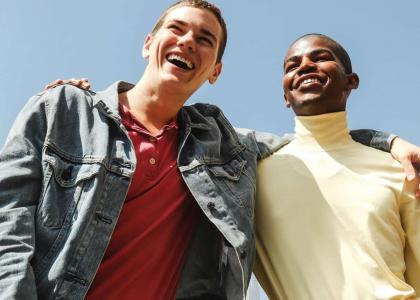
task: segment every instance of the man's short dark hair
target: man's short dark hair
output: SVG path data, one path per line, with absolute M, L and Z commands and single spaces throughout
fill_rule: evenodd
M 347 52 L 340 44 L 330 37 L 322 34 L 316 33 L 309 33 L 311 34 L 306 34 L 296 39 L 292 44 L 293 45 L 298 41 L 305 38 L 310 37 L 316 37 L 321 38 L 329 42 L 332 48 L 332 49 L 344 67 L 345 73 L 349 74 L 352 73 L 352 66 L 350 57 Z

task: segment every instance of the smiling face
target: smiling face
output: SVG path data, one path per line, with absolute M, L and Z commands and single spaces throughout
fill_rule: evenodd
M 222 34 L 222 30 L 220 25 L 215 16 L 208 10 L 186 6 L 182 6 L 169 11 L 158 31 L 147 36 L 143 49 L 143 55 L 149 62 L 147 69 L 154 83 L 170 85 L 175 90 L 191 93 L 198 89 L 207 79 L 211 84 L 216 81 L 221 71 L 222 64 L 217 62 L 217 56 Z
M 354 73 L 346 73 L 344 66 L 338 57 L 336 48 L 332 41 L 325 37 L 314 35 L 310 35 L 297 40 L 289 49 L 286 55 L 284 63 L 284 72 L 283 83 L 284 95 L 287 106 L 292 108 L 297 115 L 315 115 L 341 111 L 345 111 L 346 101 L 351 90 L 357 88 L 358 84 L 358 76 Z

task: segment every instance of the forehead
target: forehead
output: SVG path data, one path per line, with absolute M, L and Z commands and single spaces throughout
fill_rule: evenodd
M 164 19 L 164 23 L 175 21 L 179 21 L 183 22 L 187 25 L 196 27 L 200 29 L 204 29 L 211 32 L 220 39 L 222 33 L 222 29 L 215 15 L 210 11 L 206 9 L 202 8 L 197 8 L 189 6 L 181 6 L 170 10 Z
M 289 57 L 299 56 L 303 56 L 311 53 L 315 51 L 325 50 L 330 52 L 337 57 L 336 48 L 329 40 L 322 37 L 316 36 L 309 36 L 298 40 L 289 48 L 287 53 L 285 57 L 285 62 Z

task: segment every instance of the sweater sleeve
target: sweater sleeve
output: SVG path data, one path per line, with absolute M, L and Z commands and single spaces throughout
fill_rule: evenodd
M 400 212 L 402 225 L 405 231 L 406 237 L 405 250 L 404 252 L 406 268 L 405 277 L 406 281 L 414 288 L 418 297 L 420 297 L 420 201 L 415 198 L 415 190 L 419 183 L 418 181 L 410 182 L 406 181 L 400 197 Z

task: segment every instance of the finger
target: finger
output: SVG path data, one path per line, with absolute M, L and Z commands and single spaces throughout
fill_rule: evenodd
M 416 192 L 416 196 L 420 201 L 420 172 L 416 171 L 415 178 L 416 176 L 416 182 L 418 182 L 417 190 Z
M 403 168 L 406 175 L 408 181 L 411 181 L 415 179 L 416 175 L 416 171 L 412 164 L 411 160 L 408 158 L 404 158 L 402 159 L 401 160 L 401 164 Z
M 44 90 L 46 90 L 56 86 L 64 82 L 63 81 L 62 79 L 58 79 L 48 84 L 44 87 Z
M 84 78 L 79 79 L 73 78 L 72 78 L 68 80 L 68 84 L 69 83 L 76 86 L 80 88 L 84 88 L 85 80 Z
M 89 83 L 88 83 L 82 79 L 80 79 L 77 84 L 78 87 L 87 90 L 85 89 L 89 89 L 90 85 Z
M 67 81 L 66 83 L 76 86 L 78 85 L 79 80 L 73 78 L 68 80 Z
M 88 79 L 86 78 L 79 78 L 81 79 L 77 79 L 77 84 L 79 85 L 83 85 L 87 83 L 88 83 Z
M 90 83 L 86 82 L 84 82 L 82 86 L 82 88 L 86 90 L 90 89 L 91 86 Z
M 82 82 L 83 80 L 82 87 L 87 90 L 90 89 L 91 86 L 88 79 L 86 78 L 81 78 Z
M 72 78 L 69 78 L 71 79 L 66 79 L 62 81 L 63 83 L 68 84 L 72 84 L 72 82 L 76 79 Z

